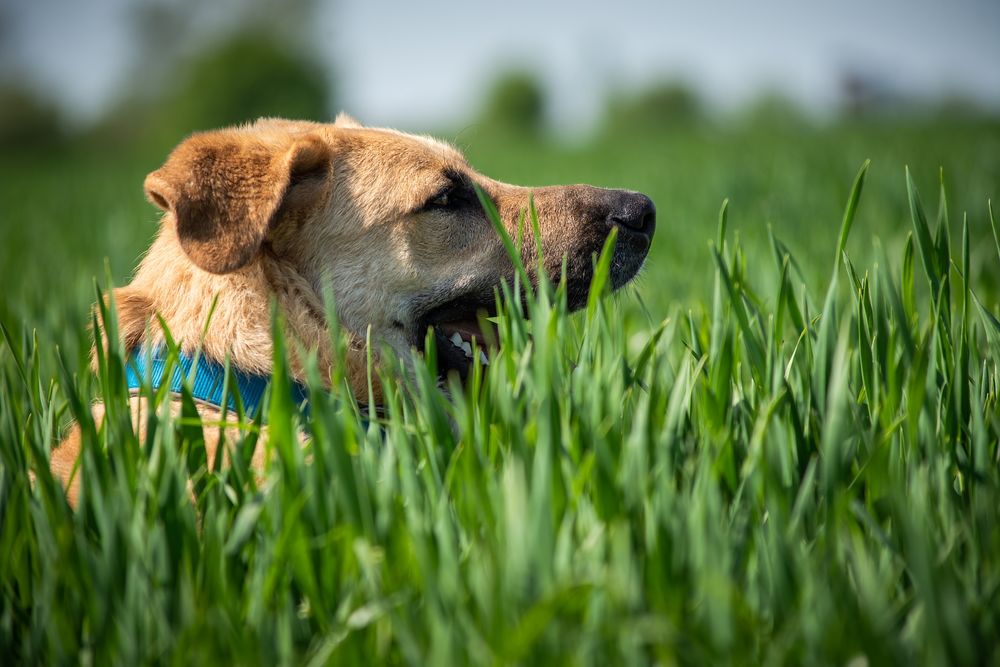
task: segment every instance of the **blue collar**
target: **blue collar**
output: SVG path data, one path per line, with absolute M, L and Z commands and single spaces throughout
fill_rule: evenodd
M 174 366 L 169 388 L 171 392 L 180 393 L 184 379 L 192 377 L 192 367 L 196 370 L 191 388 L 192 398 L 219 407 L 223 405 L 225 366 L 202 355 L 197 355 L 197 362 L 184 353 L 178 353 L 178 362 Z M 153 389 L 158 389 L 163 383 L 163 377 L 168 363 L 162 348 L 151 351 L 136 349 L 126 360 L 126 377 L 130 391 L 141 388 L 148 375 Z M 230 366 L 229 372 L 239 391 L 245 415 L 256 416 L 271 380 L 270 376 L 252 375 Z M 306 387 L 299 383 L 291 382 L 291 399 L 297 405 L 307 407 L 308 393 Z M 230 392 L 227 402 L 230 409 L 235 410 L 236 406 L 234 398 Z

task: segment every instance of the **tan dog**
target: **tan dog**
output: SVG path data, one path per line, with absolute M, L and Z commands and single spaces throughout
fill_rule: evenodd
M 500 183 L 475 172 L 455 148 L 429 138 L 364 127 L 342 114 L 334 124 L 265 119 L 246 126 L 196 134 L 185 140 L 145 182 L 146 197 L 164 211 L 160 231 L 130 284 L 114 291 L 124 350 L 157 343 L 161 333 L 150 326 L 158 313 L 186 351 L 200 345 L 204 357 L 221 361 L 228 355 L 233 366 L 251 374 L 268 375 L 271 369 L 270 297 L 274 295 L 284 316 L 289 339 L 318 354 L 322 373 L 332 363 L 321 295 L 331 289 L 342 325 L 355 341 L 347 355 L 345 374 L 358 397 L 369 395 L 363 341 L 367 332 L 405 358 L 411 348 L 422 349 L 428 327 L 434 326 L 440 367 L 464 374 L 475 361 L 459 342 L 483 341 L 476 313 L 494 310 L 494 290 L 514 269 L 473 190 L 476 183 L 494 203 L 513 238 L 532 193 L 539 218 L 546 272 L 557 278 L 565 257 L 571 308 L 584 304 L 592 274 L 592 262 L 613 227 L 620 229 L 610 274 L 614 289 L 632 280 L 646 257 L 656 222 L 652 201 L 642 194 L 580 185 L 532 189 Z M 52 469 L 66 483 L 79 453 L 79 432 L 74 432 L 53 452 Z M 522 249 L 526 266 L 535 267 L 534 244 L 530 233 Z M 219 421 L 220 411 L 214 406 L 200 406 L 206 420 Z M 144 401 L 133 397 L 132 407 L 138 428 Z M 214 299 L 218 301 L 206 334 L 202 333 Z M 67 490 L 75 504 L 77 480 Z M 209 460 L 213 460 L 215 443 L 207 443 Z M 293 373 L 301 379 L 302 369 L 293 362 Z M 101 419 L 104 410 L 96 405 L 94 418 Z

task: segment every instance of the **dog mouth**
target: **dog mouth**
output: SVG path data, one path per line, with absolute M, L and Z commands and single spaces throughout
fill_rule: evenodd
M 426 355 L 428 342 L 434 345 L 439 377 L 446 378 L 450 372 L 456 372 L 463 383 L 468 378 L 475 364 L 488 367 L 490 360 L 490 350 L 499 345 L 499 333 L 497 327 L 489 320 L 496 316 L 496 307 L 492 300 L 479 295 L 466 295 L 434 308 L 421 318 L 418 325 L 416 347 Z M 433 334 L 430 338 L 426 336 L 429 329 Z
M 426 357 L 428 344 L 434 345 L 438 377 L 444 379 L 452 372 L 456 372 L 463 384 L 467 380 L 475 364 L 489 366 L 491 359 L 490 354 L 500 345 L 499 329 L 494 323 L 497 313 L 494 289 L 490 288 L 463 295 L 433 307 L 418 319 L 413 344 Z M 593 273 L 588 265 L 586 270 L 574 271 L 568 282 L 567 305 L 570 313 L 585 306 Z M 616 290 L 631 281 L 641 268 L 645 256 L 634 257 L 628 252 L 623 259 L 616 253 L 610 277 L 612 289 Z M 523 311 L 527 317 L 527 294 L 522 290 L 520 297 L 525 305 Z M 532 289 L 536 288 L 534 276 L 531 276 Z M 433 336 L 426 336 L 429 330 Z
M 426 356 L 429 345 L 433 344 L 438 375 L 442 380 L 455 371 L 464 384 L 475 365 L 486 366 L 490 365 L 490 352 L 500 346 L 499 330 L 492 320 L 497 316 L 496 285 L 491 281 L 480 281 L 477 286 L 442 303 L 435 304 L 430 299 L 417 301 L 430 306 L 416 321 L 413 344 L 416 349 Z M 636 240 L 626 234 L 615 248 L 609 275 L 612 290 L 616 291 L 630 282 L 640 271 L 649 248 L 649 236 Z M 595 244 L 591 252 L 581 252 L 571 258 L 567 272 L 567 308 L 572 313 L 586 304 L 593 278 L 593 261 L 601 246 Z M 523 286 L 517 296 L 525 306 L 522 312 L 529 312 L 527 297 L 529 292 Z M 563 263 L 546 269 L 548 276 L 558 275 L 563 267 Z M 532 290 L 537 288 L 536 275 L 529 271 L 528 281 Z M 420 313 L 419 305 L 414 309 Z
M 451 371 L 457 372 L 462 381 L 466 380 L 472 370 L 474 364 L 488 366 L 490 362 L 489 353 L 490 345 L 496 346 L 497 333 L 491 322 L 484 323 L 490 328 L 485 331 L 479 323 L 471 321 L 456 321 L 452 322 L 440 322 L 433 326 L 433 341 L 436 346 L 436 352 L 440 376 L 446 376 Z

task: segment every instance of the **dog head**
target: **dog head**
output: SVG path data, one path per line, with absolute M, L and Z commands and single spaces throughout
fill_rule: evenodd
M 441 365 L 465 375 L 472 357 L 459 342 L 484 341 L 477 314 L 495 308 L 494 292 L 503 280 L 512 281 L 514 268 L 474 189 L 477 185 L 494 204 L 511 238 L 518 238 L 518 227 L 532 198 L 538 214 L 545 272 L 558 281 L 565 260 L 569 304 L 574 309 L 585 303 L 592 276 L 594 255 L 600 251 L 612 229 L 619 230 L 609 278 L 616 289 L 634 278 L 647 254 L 656 224 L 653 201 L 639 193 L 580 185 L 530 188 L 501 183 L 477 173 L 455 148 L 432 139 L 384 129 L 370 129 L 342 115 L 332 124 L 263 119 L 249 126 L 193 135 L 174 150 L 163 167 L 149 175 L 144 186 L 149 199 L 166 212 L 164 223 L 192 266 L 190 271 L 218 277 L 214 284 L 258 270 L 261 263 L 279 262 L 295 274 L 295 290 L 270 287 L 284 302 L 311 290 L 310 300 L 332 290 L 342 326 L 362 338 L 370 327 L 373 337 L 405 355 L 411 347 L 422 348 L 428 326 L 435 329 Z M 535 246 L 529 226 L 521 250 L 532 280 L 537 280 Z

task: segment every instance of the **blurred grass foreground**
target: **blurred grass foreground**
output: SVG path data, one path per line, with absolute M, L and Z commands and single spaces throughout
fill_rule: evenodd
M 267 114 L 325 118 L 331 109 L 321 74 L 276 43 L 236 38 L 201 56 L 162 97 L 128 100 L 96 127 L 70 132 L 31 95 L 11 90 L 1 123 L 0 324 L 0 654 L 17 663 L 586 664 L 997 664 L 1000 620 L 1000 243 L 989 202 L 1000 180 L 1000 124 L 992 117 L 941 109 L 902 116 L 857 111 L 819 125 L 774 99 L 729 119 L 708 114 L 688 91 L 669 86 L 615 101 L 591 137 L 571 143 L 553 136 L 545 122 L 545 97 L 528 76 L 498 84 L 477 123 L 453 136 L 478 168 L 496 178 L 531 184 L 575 181 L 643 190 L 657 202 L 660 222 L 644 279 L 633 292 L 611 300 L 598 286 L 583 313 L 569 316 L 559 286 L 542 286 L 528 304 L 503 299 L 496 361 L 449 397 L 438 388 L 430 359 L 406 376 L 387 364 L 385 414 L 368 419 L 338 377 L 332 393 L 313 389 L 309 448 L 295 446 L 301 415 L 276 391 L 269 401 L 268 467 L 260 484 L 245 464 L 258 439 L 253 425 L 231 447 L 234 465 L 218 468 L 205 460 L 204 433 L 219 426 L 159 412 L 141 443 L 125 417 L 89 424 L 85 405 L 99 397 L 123 417 L 122 351 L 113 349 L 96 376 L 89 369 L 88 308 L 106 256 L 113 282 L 123 283 L 155 231 L 156 212 L 142 201 L 141 180 L 187 132 Z M 83 421 L 85 495 L 74 513 L 47 471 L 47 454 L 70 418 Z M 262 79 L 219 74 L 250 58 Z M 277 376 L 288 372 L 277 345 Z

